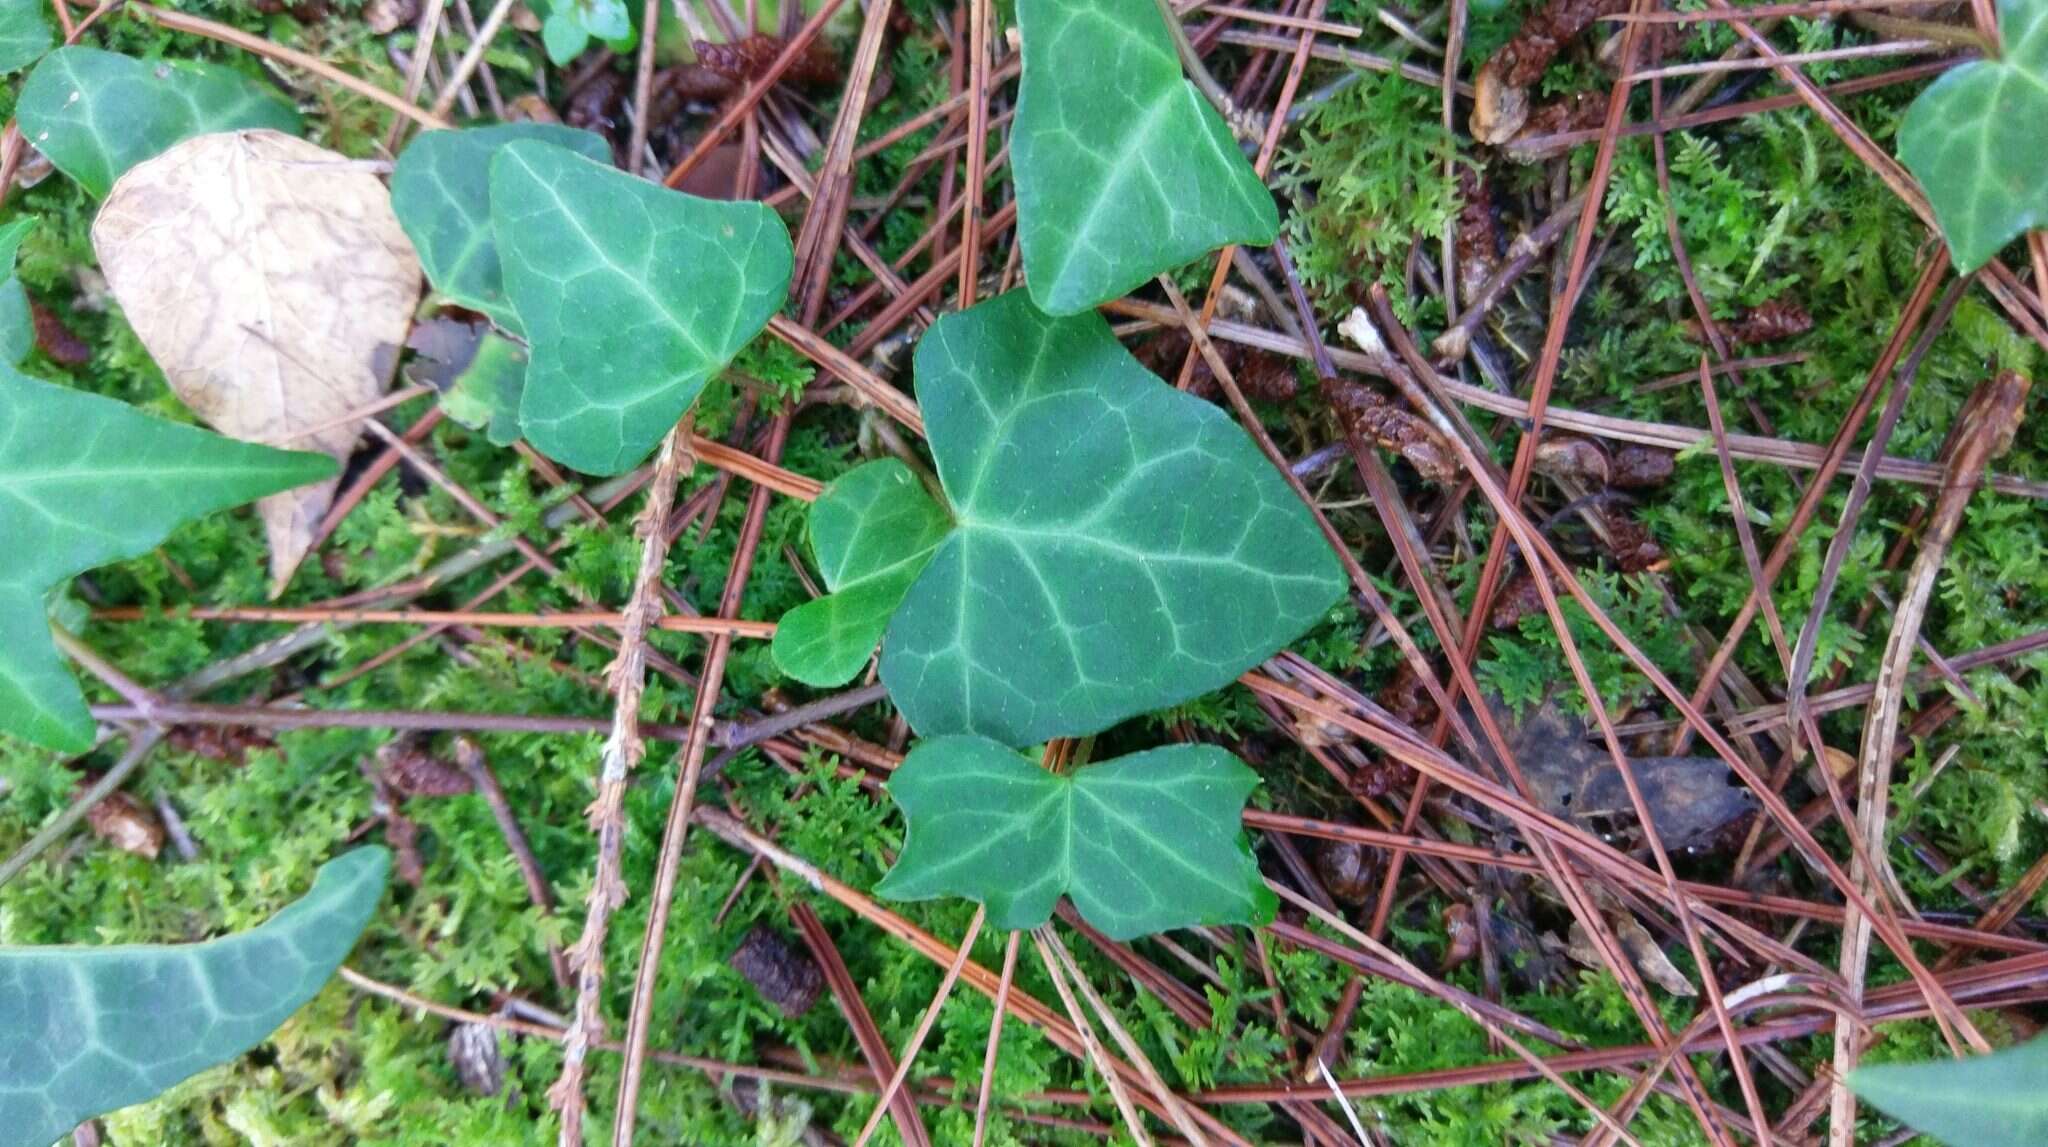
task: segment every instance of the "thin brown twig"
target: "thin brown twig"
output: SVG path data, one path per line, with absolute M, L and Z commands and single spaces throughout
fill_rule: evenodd
M 636 1131 L 638 1098 L 652 1021 L 656 977 L 693 807 L 714 723 L 713 719 L 732 645 L 729 636 L 713 635 L 692 708 L 688 735 L 680 755 L 676 786 L 662 838 L 648 924 L 642 940 L 628 1020 L 626 1060 L 621 1075 L 613 1139 L 615 1147 L 629 1147 Z M 751 492 L 736 551 L 720 603 L 719 616 L 730 619 L 737 617 L 751 572 L 769 502 L 770 490 L 757 484 Z M 789 419 L 787 415 L 775 418 L 766 449 L 770 464 L 778 462 L 788 434 Z
M 624 796 L 629 776 L 645 754 L 640 712 L 645 676 L 645 640 L 650 623 L 661 615 L 660 584 L 668 550 L 667 526 L 677 485 L 688 461 L 686 425 L 671 429 L 660 449 L 646 506 L 636 526 L 643 546 L 633 589 L 621 626 L 619 654 L 608 671 L 615 701 L 610 734 L 602 750 L 596 796 L 587 813 L 598 842 L 595 874 L 587 896 L 585 926 L 569 957 L 576 976 L 576 1010 L 565 1041 L 562 1070 L 548 1097 L 561 1116 L 559 1140 L 561 1147 L 583 1147 L 584 1064 L 590 1045 L 603 1038 L 602 995 L 605 942 L 612 914 L 624 903 L 627 893 L 621 870 L 625 830 Z

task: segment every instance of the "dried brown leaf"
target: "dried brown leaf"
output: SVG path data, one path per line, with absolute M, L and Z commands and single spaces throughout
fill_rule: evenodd
M 1632 915 L 1620 912 L 1609 912 L 1607 917 L 1630 960 L 1647 979 L 1675 996 L 1692 997 L 1697 995 L 1697 989 L 1676 967 L 1650 935 Z M 1582 924 L 1575 920 L 1570 928 L 1568 952 L 1572 959 L 1590 968 L 1599 969 L 1606 967 Z
M 1641 831 L 1627 785 L 1601 740 L 1590 736 L 1585 722 L 1546 700 L 1517 721 L 1513 712 L 1497 701 L 1491 705 L 1534 797 L 1549 812 L 1600 830 Z M 1754 813 L 1759 804 L 1749 789 L 1737 782 L 1727 764 L 1716 757 L 1628 757 L 1628 763 L 1662 841 L 1669 849 L 1704 848 L 1723 843 L 1719 830 Z M 1480 751 L 1491 769 L 1501 767 L 1483 742 Z
M 376 176 L 336 153 L 279 132 L 260 130 L 195 137 L 132 169 L 116 183 L 93 228 L 94 245 L 114 295 L 176 392 L 199 417 L 230 437 L 328 453 L 345 460 L 363 431 L 345 417 L 379 398 L 388 384 L 421 291 L 421 268 Z M 258 504 L 270 541 L 272 593 L 280 593 L 303 558 L 339 484 L 338 478 L 267 498 Z

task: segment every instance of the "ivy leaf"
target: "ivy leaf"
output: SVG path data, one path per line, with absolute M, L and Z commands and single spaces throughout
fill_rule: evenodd
M 828 486 L 810 510 L 809 525 L 813 547 L 830 594 L 788 612 L 778 624 L 772 646 L 776 661 L 789 676 L 818 687 L 840 686 L 860 672 L 900 603 L 953 526 L 943 508 L 929 496 L 915 475 L 901 461 L 886 459 L 857 467 Z
M 323 865 L 307 895 L 255 929 L 199 944 L 0 949 L 0 1031 L 11 1033 L 6 1054 L 0 1056 L 0 1147 L 44 1147 L 89 1118 L 153 1098 L 203 1069 L 235 1059 L 260 1043 L 321 989 L 352 948 L 381 899 L 391 861 L 386 849 L 366 846 Z
M 0 227 L 0 363 L 11 366 L 20 364 L 35 346 L 33 318 L 25 291 L 16 274 L 15 267 L 20 244 L 35 225 L 35 219 L 24 217 Z
M 303 127 L 295 109 L 274 91 L 233 70 L 178 59 L 146 61 L 95 49 L 74 46 L 57 49 L 39 64 L 23 86 L 16 113 L 24 136 L 64 172 L 97 198 L 104 198 L 122 173 L 192 136 L 253 128 L 269 128 L 297 136 Z
M 1279 232 L 1278 212 L 1271 195 L 1246 161 L 1222 118 L 1183 77 L 1173 41 L 1154 0 L 1018 0 L 1023 69 L 1013 140 L 1019 235 L 1029 295 L 1048 314 L 1073 314 L 1121 296 L 1159 274 L 1227 244 L 1269 245 Z
M 1862 1066 L 1848 1077 L 1851 1088 L 1861 1097 L 1907 1125 L 1953 1147 L 2037 1147 L 2048 1140 L 2048 1038 L 2035 1038 L 2027 1043 L 1988 1055 L 1911 1064 Z
M 500 260 L 490 220 L 490 161 L 500 148 L 518 140 L 537 140 L 565 147 L 608 165 L 611 160 L 610 144 L 593 133 L 556 124 L 514 123 L 467 129 L 421 133 L 400 155 L 390 181 L 391 204 L 435 289 L 452 301 L 488 316 L 500 327 L 519 334 L 517 317 L 505 296 Z
M 115 401 L 36 380 L 0 365 L 0 538 L 6 539 L 9 558 L 0 574 L 0 730 L 52 749 L 79 753 L 91 747 L 94 727 L 79 689 L 57 657 L 45 612 L 45 595 L 63 580 L 106 563 L 146 554 L 186 520 L 334 475 L 336 464 L 324 455 L 289 452 L 248 444 L 151 417 Z
M 622 473 L 645 459 L 713 377 L 763 328 L 785 299 L 794 258 L 788 232 L 774 211 L 758 203 L 715 202 L 672 191 L 551 144 L 523 140 L 502 147 L 491 164 L 491 210 L 508 293 L 532 347 L 520 412 L 524 435 L 542 454 L 595 476 Z
M 894 899 L 912 901 L 956 894 L 986 904 L 990 924 L 1011 931 L 1046 923 L 1063 892 L 1091 924 L 1116 940 L 1202 924 L 1261 924 L 1271 920 L 1277 900 L 1265 885 L 1239 824 L 1245 801 L 1258 782 L 1257 775 L 1229 752 L 1210 745 L 1178 745 L 1142 752 L 1057 775 L 1002 745 L 978 737 L 952 736 L 923 741 L 908 755 L 886 786 L 908 821 L 905 844 L 897 863 L 876 891 Z
M 1966 63 L 1948 70 L 1912 103 L 1900 129 L 1900 157 L 1925 189 L 1959 272 L 1973 271 L 1993 258 L 2003 246 L 2030 229 L 2048 226 L 2048 0 L 2001 0 L 1999 7 L 2003 58 Z
M 525 351 L 507 338 L 487 331 L 477 345 L 472 360 L 456 376 L 441 401 L 447 415 L 466 426 L 484 431 L 488 441 L 495 446 L 508 447 L 519 439 L 518 410 L 523 389 L 527 359 Z
M 47 4 L 42 0 L 0 0 L 0 75 L 9 74 L 32 63 L 46 52 L 55 42 L 55 35 L 46 15 Z
M 631 49 L 637 41 L 625 0 L 553 0 L 544 10 L 546 17 L 542 26 L 543 44 L 551 62 L 560 67 L 568 65 L 581 55 L 593 38 L 603 41 L 614 52 L 623 53 Z
M 955 524 L 894 614 L 884 642 L 880 675 L 907 719 L 924 736 L 972 732 L 1014 746 L 1097 732 L 1118 721 L 1218 689 L 1307 629 L 1338 599 L 1344 585 L 1335 557 L 1305 509 L 1242 430 L 1218 408 L 1161 383 L 1123 349 L 1099 314 L 1050 319 L 1017 291 L 936 322 L 916 352 L 917 387 L 934 457 Z

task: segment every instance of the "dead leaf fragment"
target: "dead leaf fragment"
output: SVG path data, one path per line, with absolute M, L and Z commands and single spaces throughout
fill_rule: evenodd
M 1520 717 L 1497 699 L 1488 701 L 1535 799 L 1547 811 L 1595 829 L 1639 834 L 1641 829 L 1628 788 L 1602 741 L 1590 735 L 1585 720 L 1563 710 L 1552 696 Z M 1722 829 L 1756 812 L 1758 800 L 1717 757 L 1631 757 L 1627 760 L 1661 840 L 1670 849 L 1705 847 L 1717 843 Z M 1490 748 L 1482 742 L 1480 755 L 1491 769 L 1503 768 Z
M 158 858 L 165 839 L 165 830 L 155 812 L 134 797 L 119 791 L 112 793 L 87 811 L 88 825 L 95 836 L 121 850 L 151 860 Z
M 1671 961 L 1661 948 L 1633 916 L 1622 912 L 1610 912 L 1608 919 L 1630 960 L 1647 979 L 1675 996 L 1692 997 L 1697 995 L 1697 989 Z M 1568 953 L 1573 960 L 1591 968 L 1599 969 L 1605 966 L 1583 925 L 1574 920 L 1570 928 Z
M 113 293 L 179 397 L 208 424 L 231 437 L 347 458 L 362 431 L 347 416 L 377 399 L 385 390 L 422 288 L 420 263 L 390 208 L 388 191 L 374 175 L 333 152 L 276 131 L 257 130 L 195 137 L 130 170 L 116 183 L 93 228 L 94 246 Z M 263 499 L 259 505 L 270 543 L 273 594 L 281 591 L 304 556 L 339 484 L 338 478 Z

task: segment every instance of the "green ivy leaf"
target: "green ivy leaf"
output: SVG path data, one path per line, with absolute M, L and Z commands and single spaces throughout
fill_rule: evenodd
M 1267 245 L 1279 234 L 1278 210 L 1220 116 L 1183 76 L 1174 45 L 1155 0 L 1018 0 L 1023 69 L 1013 140 L 1019 236 L 1028 289 L 1034 301 L 1050 314 L 1073 314 L 1121 296 L 1155 276 L 1227 244 Z
M 554 10 L 544 21 L 542 27 L 543 45 L 550 62 L 558 67 L 564 67 L 576 60 L 588 45 L 590 36 L 577 12 L 571 6 Z
M 908 821 L 904 849 L 877 892 L 894 899 L 911 901 L 956 894 L 986 904 L 990 924 L 1010 931 L 1046 923 L 1063 892 L 1090 923 L 1116 940 L 1202 924 L 1261 924 L 1271 920 L 1277 901 L 1263 881 L 1240 826 L 1244 802 L 1259 780 L 1254 772 L 1226 750 L 1207 745 L 1178 745 L 1142 752 L 1059 775 L 999 744 L 978 737 L 954 736 L 922 741 L 905 759 L 886 786 Z
M 35 346 L 33 319 L 26 293 L 15 272 L 16 260 L 21 242 L 36 224 L 34 218 L 24 217 L 0 227 L 0 277 L 0 312 L 0 364 L 11 366 L 20 364 Z
M 501 148 L 491 165 L 491 210 L 509 296 L 532 347 L 520 415 L 525 438 L 543 453 L 584 473 L 612 476 L 644 461 L 712 378 L 763 328 L 785 299 L 794 258 L 788 232 L 774 211 L 758 203 L 715 202 L 672 191 L 549 144 L 523 140 Z
M 1926 190 L 1959 272 L 1970 272 L 1991 260 L 2003 246 L 2028 230 L 2048 226 L 2048 0 L 2001 0 L 1999 7 L 2003 58 L 1960 64 L 1937 79 L 1911 105 L 1900 129 L 1900 157 Z
M 64 172 L 97 198 L 104 198 L 121 173 L 195 135 L 266 127 L 296 135 L 303 129 L 297 112 L 276 92 L 237 72 L 216 66 L 177 60 L 146 61 L 95 49 L 74 46 L 57 49 L 35 68 L 22 89 L 17 115 L 24 136 Z
M 282 451 L 240 442 L 151 417 L 118 402 L 44 382 L 0 366 L 0 538 L 6 539 L 6 557 L 0 564 L 0 731 L 64 752 L 81 752 L 91 747 L 94 727 L 79 689 L 58 658 L 46 619 L 45 598 L 54 585 L 97 566 L 147 553 L 186 520 L 334 475 L 336 466 L 326 455 Z
M 203 1069 L 235 1059 L 264 1040 L 321 989 L 354 945 L 381 899 L 391 861 L 386 849 L 366 846 L 323 865 L 307 895 L 255 929 L 199 944 L 0 949 L 0 1030 L 10 1033 L 6 1055 L 0 1055 L 0 1147 L 45 1147 L 87 1119 L 152 1098 Z
M 448 416 L 473 429 L 484 430 L 487 440 L 497 447 L 510 446 L 520 438 L 518 414 L 524 383 L 527 359 L 525 351 L 509 339 L 488 331 L 478 342 L 472 361 L 458 374 L 440 401 Z
M 417 137 L 398 158 L 390 183 L 392 208 L 420 257 L 422 267 L 436 290 L 453 302 L 485 314 L 500 327 L 519 334 L 518 318 L 505 296 L 500 259 L 490 219 L 490 161 L 501 147 L 520 140 L 536 140 L 565 147 L 606 165 L 611 161 L 610 144 L 593 133 L 556 124 L 513 123 L 460 130 L 426 132 Z
M 810 509 L 809 530 L 820 570 L 831 593 L 786 613 L 777 626 L 772 649 L 777 663 L 788 675 L 813 686 L 830 687 L 845 683 L 859 673 L 905 595 L 953 526 L 944 509 L 928 494 L 915 475 L 901 461 L 886 459 L 859 466 L 829 485 Z
M 1334 554 L 1297 498 L 1238 426 L 1216 407 L 1164 385 L 1125 351 L 1098 314 L 1050 319 L 1017 291 L 935 323 L 916 351 L 917 387 L 938 472 L 956 524 L 914 583 L 886 632 L 880 674 L 908 721 L 925 736 L 970 732 L 1016 746 L 1097 732 L 1122 719 L 1217 690 L 1309 628 L 1338 598 L 1344 585 Z
M 10 74 L 34 62 L 56 42 L 55 33 L 47 17 L 47 3 L 43 0 L 0 0 L 0 75 Z
M 1862 1098 L 1907 1125 L 1953 1147 L 2035 1147 L 2048 1142 L 2048 1038 L 2035 1038 L 2027 1043 L 1988 1055 L 1911 1064 L 1862 1066 L 1848 1077 L 1851 1088 Z

